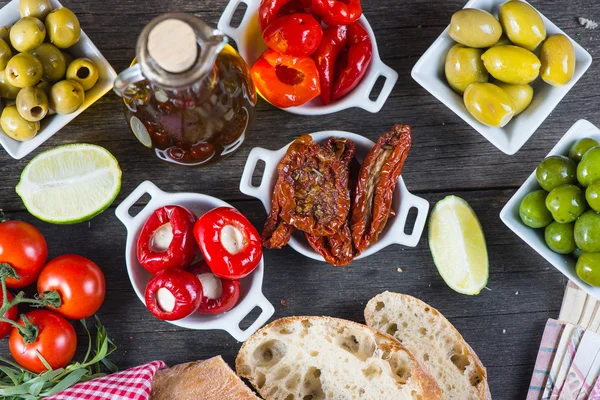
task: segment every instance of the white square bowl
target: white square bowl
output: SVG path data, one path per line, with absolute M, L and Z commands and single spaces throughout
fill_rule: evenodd
M 0 130 L 0 143 L 9 155 L 15 159 L 21 159 L 33 151 L 113 88 L 113 83 L 117 76 L 115 71 L 82 29 L 80 40 L 73 46 L 66 50 L 75 58 L 87 57 L 97 65 L 99 73 L 99 79 L 95 86 L 86 92 L 84 102 L 80 108 L 72 114 L 48 116 L 41 121 L 41 128 L 37 135 L 29 141 L 19 142 L 9 137 Z M 19 0 L 13 0 L 0 10 L 0 26 L 12 25 L 20 19 L 19 6 Z M 51 4 L 54 10 L 63 6 L 58 0 L 51 0 Z
M 548 248 L 545 242 L 544 235 L 544 229 L 532 229 L 522 223 L 519 214 L 519 207 L 524 197 L 529 193 L 540 188 L 536 178 L 535 170 L 500 212 L 500 219 L 516 234 L 557 269 L 589 294 L 600 300 L 600 287 L 593 287 L 581 280 L 576 273 L 576 260 L 573 256 L 557 254 Z M 579 139 L 590 137 L 600 142 L 600 130 L 595 126 L 586 120 L 580 120 L 573 125 L 547 156 L 558 155 L 562 155 L 567 156 L 572 145 Z
M 573 39 L 569 38 L 574 46 L 577 61 L 573 79 L 567 85 L 560 87 L 554 87 L 547 84 L 539 78 L 532 83 L 534 90 L 534 96 L 531 105 L 521 114 L 513 118 L 511 122 L 503 128 L 495 128 L 489 127 L 477 121 L 465 108 L 462 96 L 453 91 L 446 81 L 444 67 L 447 53 L 456 42 L 449 35 L 449 26 L 417 62 L 412 71 L 412 78 L 454 112 L 500 150 L 509 155 L 515 154 L 534 133 L 569 91 L 590 67 L 592 60 L 591 55 Z M 497 16 L 498 7 L 507 0 L 470 0 L 464 8 L 473 8 L 485 10 Z M 545 24 L 548 36 L 560 33 L 567 35 L 543 15 L 540 14 Z

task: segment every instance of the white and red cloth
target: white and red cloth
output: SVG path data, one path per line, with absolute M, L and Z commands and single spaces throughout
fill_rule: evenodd
M 54 396 L 47 397 L 46 400 L 148 400 L 150 396 L 153 377 L 158 370 L 167 368 L 166 364 L 161 361 L 155 361 L 147 364 L 85 382 L 77 384 Z

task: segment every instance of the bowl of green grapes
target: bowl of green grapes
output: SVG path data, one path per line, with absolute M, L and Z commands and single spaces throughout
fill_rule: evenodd
M 500 217 L 505 224 L 561 272 L 587 292 L 595 297 L 600 299 L 600 130 L 588 121 L 582 120 L 576 123 L 559 142 L 546 158 L 540 162 L 537 168 L 501 211 Z

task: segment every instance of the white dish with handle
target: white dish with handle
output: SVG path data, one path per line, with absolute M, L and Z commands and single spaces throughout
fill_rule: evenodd
M 375 114 L 380 111 L 390 94 L 398 79 L 398 73 L 382 62 L 378 50 L 375 35 L 364 14 L 359 20 L 369 34 L 373 47 L 373 55 L 371 65 L 360 83 L 351 93 L 339 100 L 328 105 L 323 105 L 318 98 L 300 106 L 287 108 L 282 110 L 301 115 L 324 115 L 355 107 L 361 108 Z M 218 29 L 233 39 L 237 45 L 238 51 L 250 68 L 267 48 L 262 38 L 258 23 L 258 9 L 262 0 L 230 0 L 223 13 L 218 23 Z M 236 27 L 232 26 L 232 18 L 242 3 L 246 6 L 240 25 Z M 379 77 L 384 77 L 385 81 L 377 99 L 371 101 L 370 96 Z
M 373 244 L 363 252 L 356 259 L 365 258 L 392 244 L 397 244 L 412 247 L 417 246 L 425 226 L 429 209 L 429 201 L 411 194 L 408 190 L 401 176 L 395 188 L 392 205 L 392 210 L 396 215 L 390 217 L 377 242 Z M 277 166 L 289 147 L 289 144 L 279 150 L 272 151 L 261 148 L 254 148 L 250 153 L 243 172 L 240 184 L 240 192 L 260 200 L 268 213 L 271 208 L 272 192 L 278 177 Z M 376 143 L 358 134 L 341 131 L 323 131 L 310 134 L 316 142 L 321 142 L 331 137 L 338 137 L 350 139 L 356 144 L 356 159 L 362 164 L 366 155 Z M 325 262 L 323 257 L 314 250 L 308 243 L 303 233 L 295 230 L 288 245 L 303 255 L 312 259 Z M 259 160 L 265 163 L 263 176 L 260 185 L 256 186 L 252 184 L 253 175 Z M 409 213 L 413 208 L 418 212 L 410 235 L 405 232 L 407 225 Z
M 508 202 L 500 213 L 500 218 L 511 230 L 564 275 L 593 297 L 600 299 L 600 287 L 593 287 L 580 279 L 576 272 L 576 258 L 571 255 L 563 255 L 553 252 L 546 244 L 544 236 L 544 229 L 534 229 L 527 226 L 521 221 L 519 214 L 519 207 L 524 197 L 532 191 L 541 189 L 536 178 L 535 170 Z M 586 120 L 580 120 L 573 125 L 546 157 L 557 155 L 567 156 L 572 145 L 579 139 L 590 137 L 600 142 L 600 129 Z
M 144 295 L 146 286 L 151 276 L 139 263 L 137 259 L 137 243 L 139 235 L 147 219 L 158 208 L 169 205 L 178 205 L 187 208 L 199 217 L 208 211 L 220 206 L 233 207 L 227 203 L 211 196 L 194 193 L 167 193 L 161 190 L 148 180 L 138 186 L 116 209 L 115 214 L 127 229 L 127 239 L 125 256 L 128 274 L 133 287 L 139 299 L 145 304 Z M 242 289 L 240 298 L 235 307 L 226 313 L 215 315 L 204 315 L 196 312 L 190 316 L 180 320 L 167 322 L 184 328 L 200 330 L 225 330 L 238 341 L 243 342 L 265 324 L 274 313 L 274 308 L 262 293 L 262 286 L 264 271 L 264 262 L 262 258 L 257 268 L 248 276 L 241 280 Z M 246 329 L 242 330 L 239 325 L 256 307 L 260 308 L 261 312 L 257 319 Z M 146 193 L 152 198 L 138 214 L 132 217 L 129 211 Z

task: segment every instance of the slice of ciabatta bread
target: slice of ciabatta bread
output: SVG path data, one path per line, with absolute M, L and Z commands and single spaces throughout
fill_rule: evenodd
M 442 314 L 432 307 L 418 299 L 408 295 L 385 292 L 368 301 L 365 311 L 365 319 L 368 325 L 380 331 L 392 335 L 397 339 L 423 363 L 430 373 L 435 377 L 442 392 L 443 399 L 458 399 L 462 400 L 481 399 L 491 399 L 487 379 L 487 372 L 475 353 L 454 327 Z
M 236 361 L 236 370 L 239 375 L 248 379 L 265 400 L 393 400 L 399 399 L 429 400 L 440 399 L 441 392 L 435 381 L 417 361 L 413 355 L 389 335 L 382 334 L 364 325 L 339 319 L 324 317 L 291 317 L 277 320 L 257 332 L 243 344 Z

